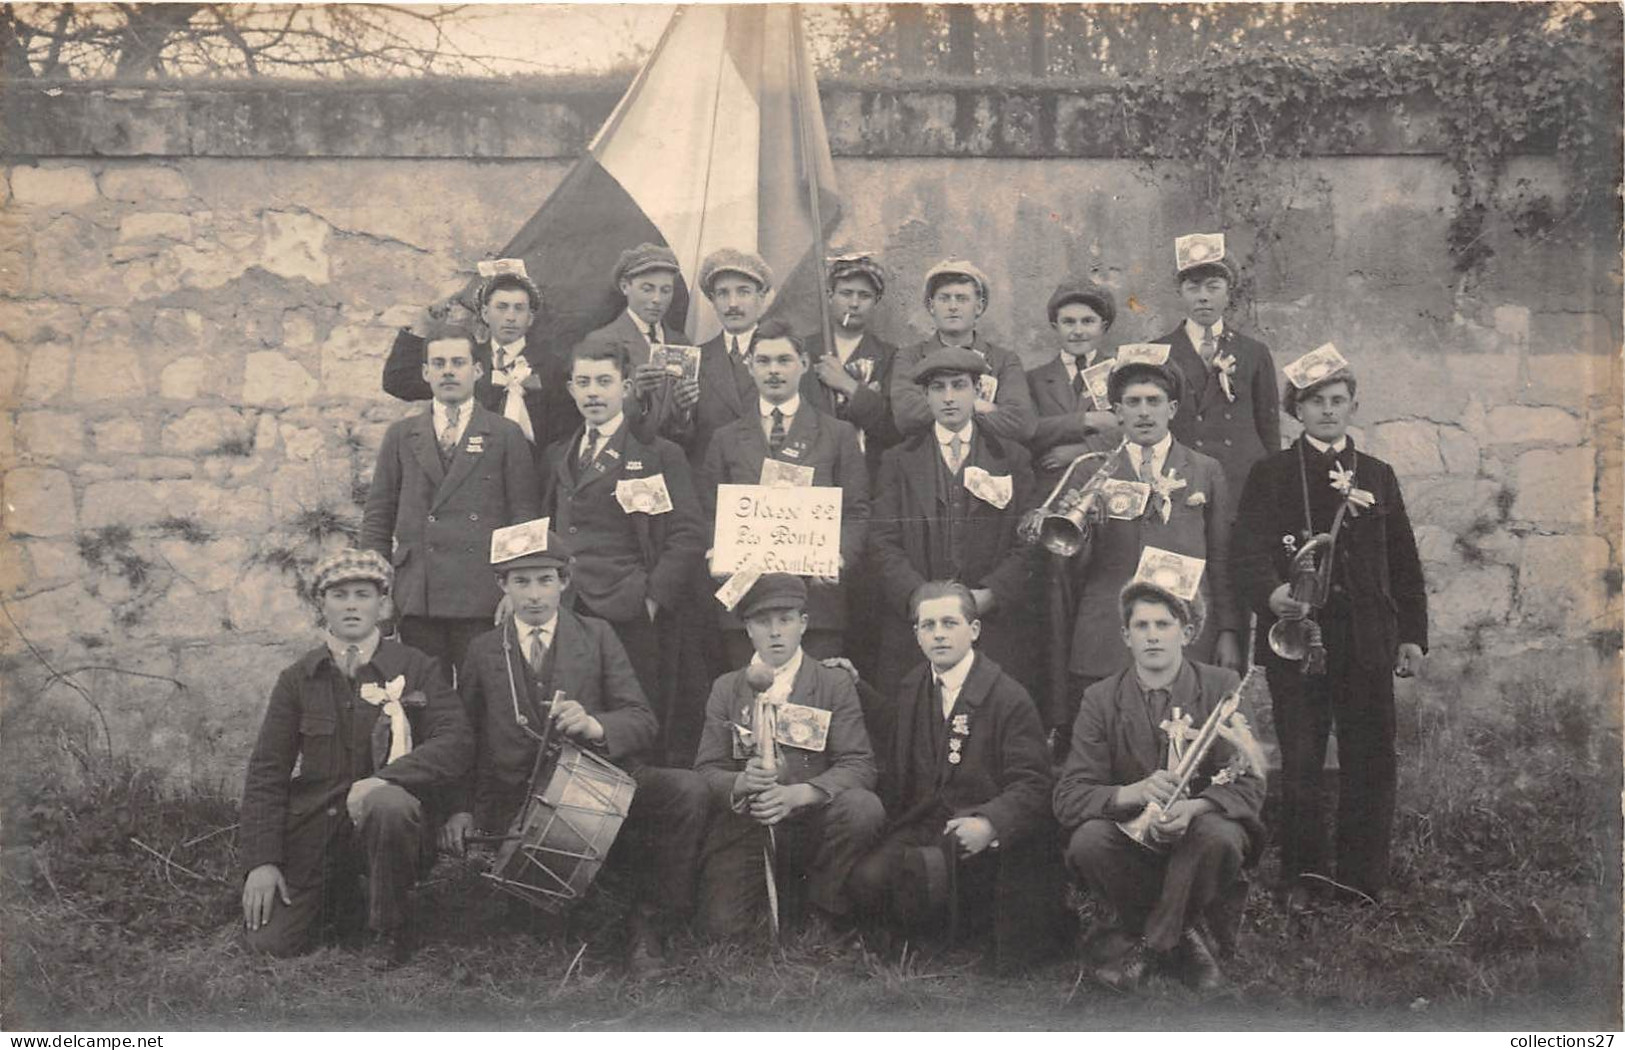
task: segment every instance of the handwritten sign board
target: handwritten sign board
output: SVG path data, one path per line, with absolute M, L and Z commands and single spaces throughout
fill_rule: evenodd
M 758 485 L 725 484 L 718 486 L 716 523 L 713 544 L 713 572 L 735 573 L 748 556 L 756 555 L 754 567 L 761 572 L 781 572 L 804 576 L 835 576 L 839 568 L 843 491 L 837 487 L 770 487 Z

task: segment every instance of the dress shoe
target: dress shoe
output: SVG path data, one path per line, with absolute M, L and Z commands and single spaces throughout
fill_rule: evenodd
M 1222 985 L 1222 971 L 1199 931 L 1194 928 L 1186 928 L 1175 948 L 1180 979 L 1191 989 L 1202 992 L 1212 992 Z
M 1097 981 L 1115 990 L 1125 992 L 1135 990 L 1141 986 L 1154 967 L 1155 962 L 1154 955 L 1141 939 L 1136 939 L 1128 948 L 1114 959 L 1095 967 L 1093 975 Z

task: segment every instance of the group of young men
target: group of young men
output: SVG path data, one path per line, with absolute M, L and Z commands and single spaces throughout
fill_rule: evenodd
M 1392 469 L 1352 446 L 1355 374 L 1330 345 L 1289 365 L 1283 394 L 1269 350 L 1223 319 L 1237 276 L 1219 235 L 1191 235 L 1176 244 L 1176 281 L 1188 318 L 1156 342 L 1107 349 L 1117 301 L 1092 281 L 1063 283 L 1046 305 L 1062 353 L 1033 371 L 978 332 L 990 285 L 976 265 L 952 258 L 929 269 L 922 286 L 933 335 L 899 350 L 869 330 L 887 274 L 865 253 L 828 262 L 829 342 L 763 318 L 774 276 L 755 253 L 729 249 L 708 256 L 696 276 L 723 329 L 693 353 L 668 309 L 681 274 L 675 254 L 649 243 L 623 251 L 612 276 L 627 309 L 563 355 L 526 341 L 543 302 L 521 268 L 496 273 L 479 290 L 480 339 L 426 317 L 398 336 L 383 373 L 390 394 L 432 404 L 387 431 L 365 508 L 360 548 L 324 560 L 311 581 L 327 637 L 279 679 L 250 764 L 243 805 L 244 915 L 253 946 L 284 954 L 363 914 L 385 964 L 405 958 L 416 939 L 406 893 L 439 849 L 462 854 L 474 834 L 505 834 L 525 807 L 537 752 L 551 731 L 623 769 L 637 786 L 610 864 L 634 869 L 627 960 L 636 974 L 663 969 L 670 933 L 684 925 L 731 937 L 783 916 L 845 935 L 855 926 L 980 939 L 1001 967 L 1020 966 L 1054 947 L 1066 868 L 1098 899 L 1116 932 L 1091 942 L 1096 977 L 1124 989 L 1161 969 L 1204 989 L 1217 983 L 1263 840 L 1264 761 L 1233 712 L 1250 625 L 1280 733 L 1282 888 L 1291 907 L 1310 907 L 1323 891 L 1374 900 L 1385 884 L 1395 785 L 1393 677 L 1416 673 L 1426 646 L 1426 601 L 1416 547 Z M 839 488 L 842 524 L 835 571 L 813 576 L 712 573 L 718 485 Z M 1336 725 L 1340 762 L 1335 867 L 1328 862 L 1319 795 L 1328 734 Z M 1061 549 L 1036 541 L 1049 517 L 1069 517 L 1082 541 Z M 1307 657 L 1276 654 L 1267 640 L 1277 620 L 1309 642 Z M 1178 770 L 1187 746 L 1221 705 L 1214 744 Z M 1304 435 L 1282 450 L 1278 405 L 1303 422 Z M 1121 827 L 1147 813 L 1145 838 Z

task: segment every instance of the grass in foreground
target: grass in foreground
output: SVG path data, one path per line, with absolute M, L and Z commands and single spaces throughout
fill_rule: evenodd
M 514 927 L 471 868 L 444 861 L 420 892 L 428 926 L 425 946 L 409 966 L 381 976 L 362 969 L 351 952 L 331 947 L 295 961 L 247 957 L 237 941 L 239 873 L 233 840 L 234 805 L 229 799 L 167 796 L 149 773 L 104 763 L 86 785 L 11 799 L 8 844 L 0 912 L 5 951 L 0 961 L 0 1022 L 5 1028 L 158 1029 L 881 1029 L 1406 1028 L 1429 1029 L 1617 1028 L 1620 1024 L 1619 739 L 1615 729 L 1564 740 L 1463 723 L 1442 713 L 1411 728 L 1402 778 L 1394 889 L 1379 907 L 1337 906 L 1305 920 L 1289 918 L 1266 893 L 1274 858 L 1257 873 L 1238 954 L 1224 965 L 1230 988 L 1201 998 L 1166 980 L 1133 998 L 1095 987 L 1068 958 L 1019 978 L 990 978 L 969 951 L 874 954 L 858 940 L 837 944 L 793 936 L 780 948 L 679 942 L 676 977 L 642 984 L 624 979 L 612 882 L 603 881 L 567 931 L 543 941 Z

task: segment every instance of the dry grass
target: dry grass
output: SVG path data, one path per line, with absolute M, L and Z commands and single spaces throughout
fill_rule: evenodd
M 1396 837 L 1394 892 L 1377 908 L 1339 906 L 1305 920 L 1292 920 L 1266 895 L 1255 892 L 1225 994 L 1202 998 L 1160 981 L 1143 998 L 1114 995 L 1078 978 L 1077 964 L 1062 960 L 1022 978 L 989 977 L 968 951 L 873 954 L 859 941 L 837 944 L 796 936 L 780 948 L 679 942 L 677 976 L 640 985 L 623 977 L 616 884 L 605 879 L 567 928 L 544 938 L 518 928 L 469 867 L 444 861 L 420 893 L 429 924 L 425 946 L 409 966 L 382 976 L 367 972 L 341 947 L 285 962 L 247 957 L 236 939 L 237 877 L 229 800 L 167 797 L 148 773 L 104 761 L 76 788 L 45 788 L 7 798 L 0 1021 L 6 1028 L 279 1029 L 1014 1029 L 1261 1028 L 1576 1029 L 1620 1026 L 1619 741 L 1616 731 L 1564 733 L 1568 710 L 1513 701 L 1504 725 L 1433 711 L 1403 729 L 1402 811 Z M 1256 877 L 1267 883 L 1272 859 Z

